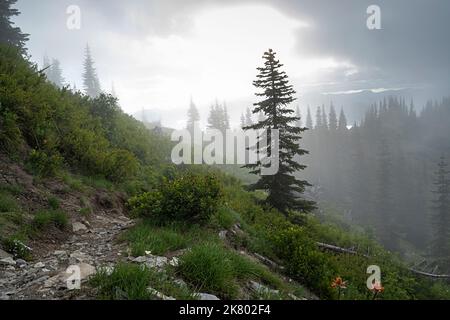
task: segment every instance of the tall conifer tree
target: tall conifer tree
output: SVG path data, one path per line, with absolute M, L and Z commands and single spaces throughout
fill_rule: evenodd
M 275 129 L 279 130 L 279 171 L 273 175 L 263 176 L 251 188 L 268 191 L 267 203 L 285 214 L 291 209 L 308 212 L 314 208 L 315 203 L 301 198 L 301 195 L 310 184 L 306 181 L 296 179 L 293 174 L 298 171 L 303 170 L 307 167 L 295 161 L 293 157 L 305 155 L 308 151 L 301 149 L 299 143 L 302 133 L 308 129 L 294 126 L 299 119 L 291 114 L 296 113 L 288 106 L 295 101 L 293 87 L 289 83 L 288 76 L 281 69 L 283 65 L 276 58 L 276 53 L 270 48 L 263 56 L 265 66 L 258 68 L 257 80 L 253 83 L 256 88 L 262 90 L 255 95 L 263 99 L 254 104 L 255 108 L 252 113 L 257 114 L 262 111 L 267 118 L 245 128 L 247 130 L 267 131 L 267 145 L 260 139 L 256 147 L 259 151 L 272 156 L 271 130 Z M 260 158 L 257 164 L 249 164 L 244 167 L 250 169 L 252 174 L 261 175 L 261 167 L 271 165 L 262 163 Z

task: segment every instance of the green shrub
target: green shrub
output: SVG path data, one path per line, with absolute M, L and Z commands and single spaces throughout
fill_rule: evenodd
M 0 150 L 4 151 L 7 153 L 12 154 L 16 153 L 19 147 L 22 143 L 22 139 L 21 132 L 17 124 L 17 116 L 13 113 L 5 109 L 4 110 L 0 102 Z
M 275 247 L 276 253 L 282 260 L 289 274 L 308 286 L 315 291 L 315 293 L 322 297 L 327 298 L 333 297 L 334 293 L 331 289 L 330 285 L 332 280 L 336 275 L 336 268 L 327 258 L 326 254 L 319 251 L 316 245 L 306 234 L 302 227 L 293 226 L 285 230 L 280 231 L 273 235 L 273 239 Z
M 222 229 L 231 229 L 233 225 L 239 222 L 239 216 L 237 213 L 230 209 L 225 207 L 220 207 L 217 211 L 212 217 L 212 225 Z
M 33 150 L 30 155 L 28 159 L 27 164 L 28 168 L 35 174 L 41 176 L 52 176 L 56 175 L 57 171 L 61 168 L 63 160 L 61 156 L 58 153 L 48 154 L 45 152 L 37 150 Z
M 107 178 L 111 180 L 116 182 L 120 182 L 135 176 L 139 167 L 139 163 L 135 156 L 130 152 L 126 150 L 115 150 L 108 155 L 105 161 L 104 167 L 104 171 Z
M 2 244 L 4 249 L 8 252 L 12 254 L 16 258 L 28 260 L 31 258 L 31 251 L 29 247 L 24 244 L 24 237 L 16 235 L 3 239 Z
M 150 192 L 131 198 L 129 202 L 129 205 L 134 213 L 139 216 L 156 220 L 161 223 L 166 223 L 176 221 L 181 221 L 191 223 L 200 223 L 209 221 L 211 217 L 216 211 L 221 201 L 222 195 L 222 191 L 220 183 L 216 176 L 211 174 L 206 174 L 202 175 L 198 174 L 187 173 L 171 181 L 165 181 L 158 190 Z
M 43 230 L 51 226 L 54 226 L 60 229 L 64 229 L 68 224 L 68 220 L 67 216 L 63 211 L 57 210 L 51 210 L 47 211 L 38 211 L 34 217 L 32 225 L 38 230 Z

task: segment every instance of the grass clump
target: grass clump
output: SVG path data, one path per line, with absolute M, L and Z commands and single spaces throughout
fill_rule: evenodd
M 283 282 L 264 267 L 252 261 L 245 257 L 230 251 L 218 244 L 212 243 L 205 243 L 194 247 L 181 258 L 178 270 L 183 277 L 194 287 L 198 290 L 205 291 L 218 295 L 224 298 L 236 298 L 238 294 L 239 288 L 238 283 L 244 283 L 249 280 L 259 281 L 278 288 Z
M 58 210 L 60 207 L 60 200 L 53 196 L 50 196 L 47 201 L 48 201 L 48 205 L 50 209 L 54 210 Z
M 46 211 L 40 211 L 35 215 L 33 219 L 32 224 L 35 230 L 40 231 L 44 230 L 51 226 L 54 226 L 61 230 L 65 228 L 68 224 L 68 217 L 63 211 L 59 210 L 50 210 Z
M 91 285 L 98 289 L 98 298 L 109 300 L 153 300 L 159 298 L 147 290 L 149 287 L 165 295 L 184 300 L 192 299 L 192 295 L 187 288 L 176 284 L 170 280 L 168 274 L 154 271 L 146 267 L 133 264 L 127 264 L 123 263 L 117 265 L 112 272 L 108 273 L 106 269 L 99 269 L 97 273 L 90 281 Z
M 0 213 L 12 212 L 16 212 L 20 210 L 20 208 L 16 200 L 16 199 L 7 193 L 0 192 Z
M 167 253 L 186 248 L 206 238 L 211 239 L 212 235 L 208 231 L 197 226 L 182 226 L 178 224 L 174 224 L 166 226 L 156 226 L 148 222 L 143 222 L 128 231 L 124 236 L 124 240 L 129 241 L 133 257 L 134 256 L 144 256 L 146 251 L 150 251 L 155 255 L 164 255 Z

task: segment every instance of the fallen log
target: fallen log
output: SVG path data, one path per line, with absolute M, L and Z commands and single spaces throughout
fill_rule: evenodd
M 353 249 L 348 249 L 332 245 L 319 242 L 317 242 L 317 246 L 320 248 L 331 251 L 341 253 L 364 256 L 365 257 L 367 258 L 370 257 L 364 254 L 361 254 L 356 251 L 352 250 Z
M 440 274 L 427 273 L 427 272 L 420 271 L 410 268 L 409 270 L 413 273 L 424 276 L 432 278 L 441 279 L 450 279 L 450 275 Z

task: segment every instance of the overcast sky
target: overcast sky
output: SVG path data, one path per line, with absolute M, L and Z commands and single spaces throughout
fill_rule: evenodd
M 205 120 L 209 106 L 216 100 L 227 102 L 235 125 L 239 120 L 240 113 L 254 101 L 252 82 L 256 75 L 256 68 L 262 63 L 261 56 L 266 49 L 272 48 L 277 52 L 298 93 L 299 104 L 333 101 L 364 92 L 376 93 L 404 90 L 425 92 L 433 98 L 449 95 L 450 55 L 450 1 L 444 0 L 342 0 L 338 1 L 272 0 L 221 0 L 20 0 L 17 6 L 23 14 L 15 21 L 25 32 L 30 33 L 29 51 L 34 61 L 41 63 L 44 54 L 60 59 L 67 82 L 82 87 L 81 77 L 84 46 L 89 42 L 103 89 L 110 92 L 113 81 L 123 109 L 132 115 L 144 108 L 154 110 L 167 126 L 182 127 L 191 95 L 201 111 Z M 366 25 L 368 5 L 377 4 L 381 9 L 381 30 L 369 30 Z M 81 10 L 81 30 L 68 30 L 66 8 L 76 4 Z

